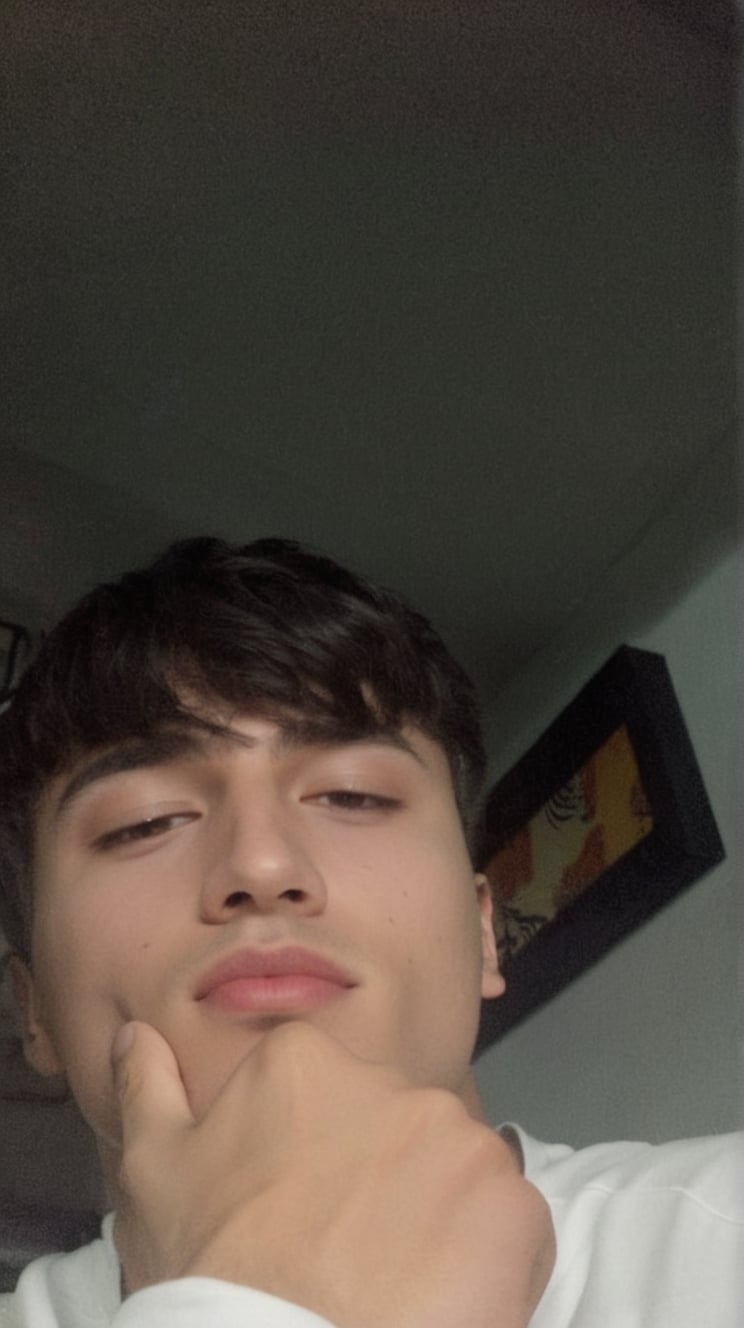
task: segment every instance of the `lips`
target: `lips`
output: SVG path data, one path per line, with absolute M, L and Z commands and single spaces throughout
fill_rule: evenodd
M 200 982 L 196 992 L 196 999 L 227 1012 L 261 1015 L 300 1013 L 338 998 L 357 984 L 332 962 L 310 951 L 293 946 L 277 950 L 246 949 L 226 957 L 207 972 Z

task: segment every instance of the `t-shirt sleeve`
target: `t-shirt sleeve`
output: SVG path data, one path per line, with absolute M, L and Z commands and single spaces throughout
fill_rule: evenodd
M 135 1293 L 124 1302 L 113 1318 L 110 1328 L 161 1328 L 167 1324 L 169 1328 L 335 1328 L 327 1320 L 306 1309 L 263 1292 L 214 1279 L 193 1277 L 160 1284 Z

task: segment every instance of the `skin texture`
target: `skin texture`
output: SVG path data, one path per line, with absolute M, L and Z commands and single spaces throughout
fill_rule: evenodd
M 117 1239 L 129 1288 L 200 1271 L 269 1290 L 360 1328 L 395 1322 L 476 1326 L 497 1295 L 505 1325 L 524 1323 L 550 1267 L 552 1239 L 542 1202 L 518 1175 L 508 1149 L 462 1106 L 473 1098 L 468 1066 L 482 997 L 501 993 L 486 883 L 472 873 L 444 753 L 418 730 L 403 731 L 403 739 L 327 746 L 293 744 L 273 721 L 239 715 L 229 717 L 231 737 L 209 740 L 170 759 L 76 780 L 76 794 L 66 799 L 72 770 L 51 785 L 40 809 L 36 847 L 33 971 L 16 961 L 13 972 L 25 1024 L 27 1057 L 43 1073 L 64 1073 L 95 1134 L 118 1214 Z M 235 951 L 274 951 L 299 946 L 337 966 L 345 980 L 318 1004 L 302 993 L 268 1015 L 227 1008 L 199 998 L 205 973 Z M 426 1273 L 435 1259 L 466 1272 L 473 1290 L 466 1318 L 452 1317 L 462 1298 Z M 372 1234 L 392 1273 L 384 1292 L 367 1255 Z M 510 1257 L 494 1282 L 494 1237 L 500 1221 Z M 474 1258 L 473 1224 L 487 1235 L 489 1247 Z M 121 1055 L 129 1021 L 137 1021 L 133 1045 Z M 330 1175 L 343 1180 L 333 1206 Z
M 134 1043 L 117 1064 L 125 1132 L 117 1239 L 132 1289 L 162 1279 L 197 1274 L 241 1282 L 280 1295 L 349 1328 L 520 1328 L 527 1323 L 551 1272 L 554 1253 L 551 1226 L 542 1197 L 521 1177 L 510 1149 L 495 1132 L 472 1120 L 459 1098 L 444 1090 L 411 1087 L 397 1071 L 359 1060 L 320 1030 L 301 1023 L 289 1023 L 269 1033 L 239 1067 L 204 1118 L 196 1123 L 188 1107 L 175 1060 L 152 1027 L 136 1025 Z

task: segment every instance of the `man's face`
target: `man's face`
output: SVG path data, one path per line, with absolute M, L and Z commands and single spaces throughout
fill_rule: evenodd
M 44 1072 L 62 1070 L 105 1151 L 118 1141 L 109 1050 L 118 1027 L 133 1018 L 154 1024 L 175 1051 L 193 1112 L 202 1115 L 243 1057 L 276 1022 L 297 1018 L 314 1022 L 364 1059 L 399 1067 L 412 1082 L 463 1091 L 482 996 L 500 993 L 487 892 L 472 874 L 445 756 L 439 746 L 414 728 L 395 736 L 326 745 L 292 739 L 272 721 L 243 715 L 229 719 L 230 737 L 191 731 L 184 743 L 139 744 L 89 756 L 49 787 L 39 814 L 35 866 L 35 916 L 28 1055 Z

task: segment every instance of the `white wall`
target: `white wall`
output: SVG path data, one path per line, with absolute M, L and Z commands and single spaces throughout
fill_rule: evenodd
M 491 749 L 503 753 L 494 775 L 510 767 L 619 643 L 636 645 L 665 654 L 726 849 L 727 859 L 611 952 L 600 963 L 504 1037 L 482 1057 L 476 1072 L 490 1119 L 517 1119 L 538 1136 L 580 1144 L 611 1137 L 665 1138 L 730 1129 L 743 1123 L 742 1031 L 742 937 L 744 933 L 744 854 L 742 842 L 744 723 L 741 704 L 744 655 L 740 630 L 744 573 L 744 543 L 713 551 L 710 564 L 675 602 L 649 616 L 643 578 L 675 553 L 684 560 L 685 540 L 706 504 L 726 503 L 719 454 L 714 453 L 640 543 L 629 552 L 557 640 L 544 649 L 487 714 Z

